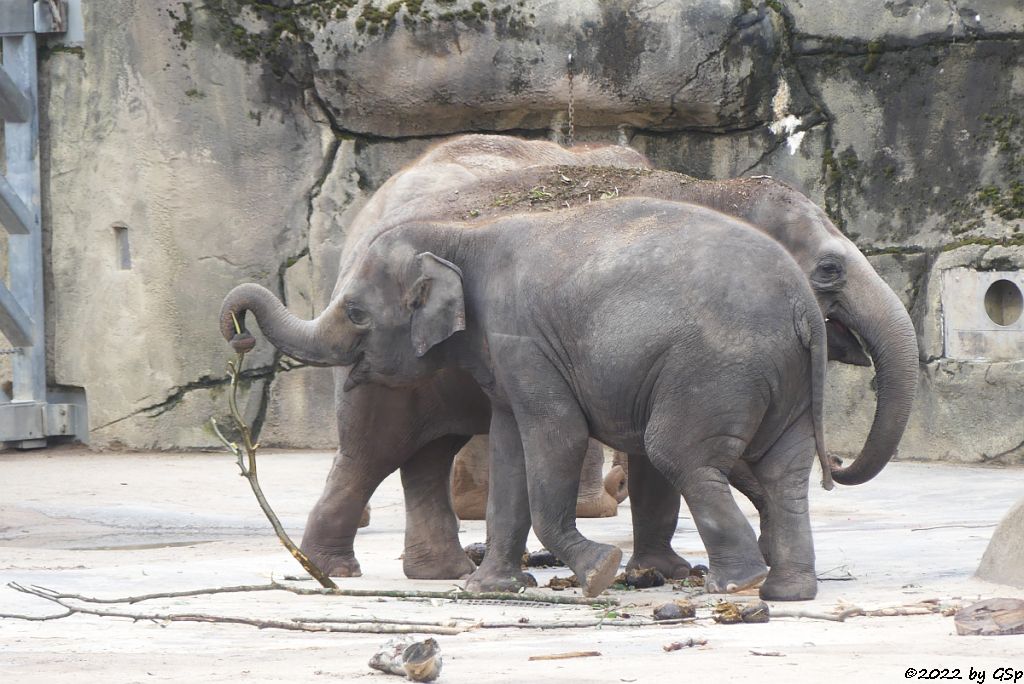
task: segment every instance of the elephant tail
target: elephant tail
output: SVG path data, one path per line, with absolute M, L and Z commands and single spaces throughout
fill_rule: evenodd
M 827 331 L 825 323 L 816 304 L 812 298 L 812 306 L 801 302 L 795 307 L 796 325 L 802 339 L 810 352 L 811 378 L 810 402 L 816 450 L 823 472 L 822 485 L 825 490 L 832 490 L 834 486 L 831 463 L 825 444 L 824 431 L 824 408 L 825 378 L 827 363 Z

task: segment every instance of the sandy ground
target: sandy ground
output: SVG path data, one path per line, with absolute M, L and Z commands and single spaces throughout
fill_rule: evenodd
M 278 543 L 229 454 L 93 454 L 85 450 L 53 450 L 0 453 L 0 613 L 53 614 L 55 606 L 5 587 L 11 581 L 103 597 L 265 582 L 300 570 Z M 842 623 L 779 617 L 766 624 L 719 625 L 705 619 L 683 626 L 476 630 L 437 638 L 445 658 L 441 682 L 573 682 L 762 681 L 895 682 L 907 679 L 907 672 L 946 668 L 970 682 L 972 669 L 994 682 L 1009 669 L 1024 670 L 1024 636 L 957 637 L 952 617 L 927 616 L 857 617 Z M 957 604 L 995 596 L 1024 598 L 1024 590 L 990 584 L 971 578 L 997 521 L 1024 493 L 1024 470 L 894 462 L 868 486 L 811 492 L 819 575 L 856 579 L 821 582 L 817 600 L 788 606 L 827 612 L 844 602 L 868 608 L 905 605 L 932 598 Z M 0 620 L 0 682 L 233 682 L 402 681 L 368 669 L 366 660 L 388 637 L 380 635 L 298 633 L 228 624 L 172 623 L 77 615 L 48 622 Z M 396 601 L 392 599 L 302 596 L 279 591 L 157 600 L 111 608 L 135 612 L 196 612 L 267 619 L 332 615 L 448 619 L 553 621 L 594 617 L 594 608 Z M 449 590 L 456 582 L 407 580 L 400 571 L 404 518 L 400 481 L 393 475 L 374 496 L 372 526 L 361 531 L 355 545 L 365 576 L 342 581 L 343 588 Z M 270 501 L 296 540 L 327 473 L 330 453 L 290 452 L 261 455 L 261 480 Z M 586 536 L 632 549 L 628 500 L 613 519 L 580 521 Z M 611 592 L 631 614 L 650 615 L 650 607 L 679 594 L 664 589 Z M 685 507 L 674 546 L 694 562 L 707 562 Z M 530 655 L 597 650 L 601 656 L 556 661 L 528 661 Z M 707 639 L 707 646 L 665 653 L 663 644 L 691 638 Z M 462 542 L 483 541 L 483 522 L 463 522 Z M 537 572 L 541 583 L 566 570 Z M 719 598 L 705 595 L 696 599 L 704 609 Z

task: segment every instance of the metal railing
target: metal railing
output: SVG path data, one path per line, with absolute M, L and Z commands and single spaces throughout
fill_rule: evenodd
M 37 33 L 61 33 L 67 25 L 67 0 L 0 0 L 0 39 L 2 43 L 2 63 L 0 67 L 0 114 L 4 127 L 4 156 L 6 171 L 0 178 L 0 228 L 8 233 L 8 271 L 10 288 L 0 281 L 0 331 L 14 349 L 0 349 L 3 354 L 11 356 L 13 375 L 9 397 L 0 389 L 0 442 L 22 448 L 45 447 L 48 437 L 87 435 L 85 408 L 73 403 L 51 403 L 47 387 L 43 279 L 43 256 L 40 197 L 39 129 L 37 55 Z

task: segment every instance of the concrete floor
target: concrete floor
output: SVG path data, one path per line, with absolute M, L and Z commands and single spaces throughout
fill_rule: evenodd
M 229 454 L 95 454 L 78 448 L 33 452 L 0 452 L 0 611 L 41 615 L 54 612 L 52 605 L 6 588 L 11 581 L 104 597 L 264 582 L 301 570 L 278 543 Z M 556 630 L 500 629 L 437 637 L 445 658 L 441 682 L 615 682 L 748 680 L 755 675 L 762 681 L 904 681 L 908 669 L 957 668 L 966 681 L 972 668 L 994 681 L 998 668 L 1024 669 L 1024 636 L 957 637 L 952 617 L 928 616 L 856 617 L 843 623 L 777 618 L 766 624 L 719 626 L 706 619 L 687 626 Z M 820 576 L 853 575 L 854 581 L 822 581 L 816 601 L 786 606 L 827 612 L 844 602 L 872 609 L 933 599 L 958 603 L 996 596 L 1024 598 L 1024 591 L 971 578 L 996 523 L 1024 493 L 1024 470 L 896 462 L 865 486 L 812 491 L 812 512 Z M 0 682 L 216 682 L 400 681 L 367 668 L 367 659 L 388 637 L 381 635 L 296 633 L 223 624 L 159 623 L 78 615 L 49 623 L 0 619 Z M 582 607 L 527 607 L 300 596 L 278 592 L 158 600 L 118 608 L 140 612 L 200 612 L 274 619 L 329 614 L 539 621 L 590 617 L 595 611 Z M 355 545 L 365 576 L 343 580 L 342 586 L 383 589 L 449 589 L 455 582 L 410 581 L 402 575 L 403 506 L 399 479 L 394 475 L 375 493 L 372 526 L 361 531 Z M 307 452 L 261 454 L 261 480 L 267 496 L 296 540 L 326 475 L 332 455 Z M 580 528 L 590 538 L 632 548 L 628 499 L 615 519 L 581 521 Z M 649 614 L 650 606 L 672 597 L 670 589 L 612 593 L 637 614 Z M 692 561 L 707 562 L 685 508 L 674 546 Z M 600 657 L 529 662 L 530 655 L 599 650 Z M 707 639 L 705 647 L 665 653 L 663 644 L 693 637 Z M 464 522 L 462 542 L 483 541 L 483 522 Z M 566 570 L 537 572 L 540 583 Z M 779 652 L 778 658 L 754 655 L 751 651 Z

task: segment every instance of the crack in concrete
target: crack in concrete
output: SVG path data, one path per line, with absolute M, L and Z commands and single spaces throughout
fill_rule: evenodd
M 315 212 L 315 202 L 328 178 L 335 168 L 341 147 L 341 141 L 337 136 L 336 121 L 319 94 L 313 87 L 310 91 L 314 102 L 327 119 L 329 127 L 336 137 L 330 144 L 312 185 L 306 194 L 307 208 L 306 214 L 305 245 L 296 253 L 282 261 L 278 271 L 278 287 L 282 303 L 287 307 L 289 303 L 287 299 L 286 276 L 288 269 L 299 260 L 311 254 L 310 240 L 313 216 Z M 251 426 L 251 431 L 254 440 L 258 440 L 267 417 L 273 385 L 279 374 L 307 366 L 300 363 L 284 365 L 284 355 L 275 349 L 272 365 L 263 385 L 257 410 Z
M 1024 455 L 1024 439 L 1019 444 L 1009 449 L 999 453 L 989 456 L 982 455 L 982 462 L 986 463 L 999 461 L 1005 458 L 1020 455 Z
M 168 412 L 183 401 L 186 395 L 192 392 L 226 386 L 230 383 L 230 377 L 219 377 L 203 376 L 197 380 L 172 388 L 164 400 L 136 410 L 126 415 L 90 429 L 90 432 L 98 431 L 131 418 L 144 414 L 148 418 L 153 418 Z M 244 370 L 241 374 L 242 380 L 254 381 L 266 378 L 274 373 L 272 366 L 264 366 L 259 368 Z
M 673 93 L 670 98 L 670 108 L 668 113 L 657 125 L 662 126 L 677 114 L 677 99 L 684 90 L 699 77 L 701 69 L 709 62 L 721 54 L 741 30 L 747 27 L 740 22 L 743 13 L 732 19 L 730 28 L 717 48 L 711 51 L 704 59 L 697 63 L 690 77 L 685 80 Z
M 843 232 L 845 221 L 841 211 L 842 203 L 841 176 L 834 184 L 830 178 L 829 159 L 834 159 L 834 127 L 835 117 L 829 108 L 820 92 L 811 86 L 801 66 L 795 43 L 797 34 L 794 18 L 786 7 L 779 2 L 769 6 L 782 22 L 782 33 L 785 49 L 781 55 L 783 71 L 791 71 L 796 77 L 803 91 L 811 100 L 814 110 L 820 117 L 812 124 L 815 126 L 824 124 L 824 149 L 821 174 L 825 189 L 824 200 L 826 213 L 839 229 Z
M 807 47 L 794 44 L 793 54 L 799 57 L 828 56 L 843 58 L 848 57 L 861 57 L 873 54 L 901 53 L 914 50 L 940 47 L 961 46 L 976 43 L 1007 42 L 1016 42 L 1024 40 L 1024 33 L 1004 32 L 981 35 L 973 34 L 943 38 L 927 37 L 894 44 L 892 36 L 887 39 L 865 40 L 852 38 L 838 40 L 833 36 L 822 36 L 815 34 L 805 34 L 796 32 L 793 41 L 816 41 L 823 44 L 819 47 Z

